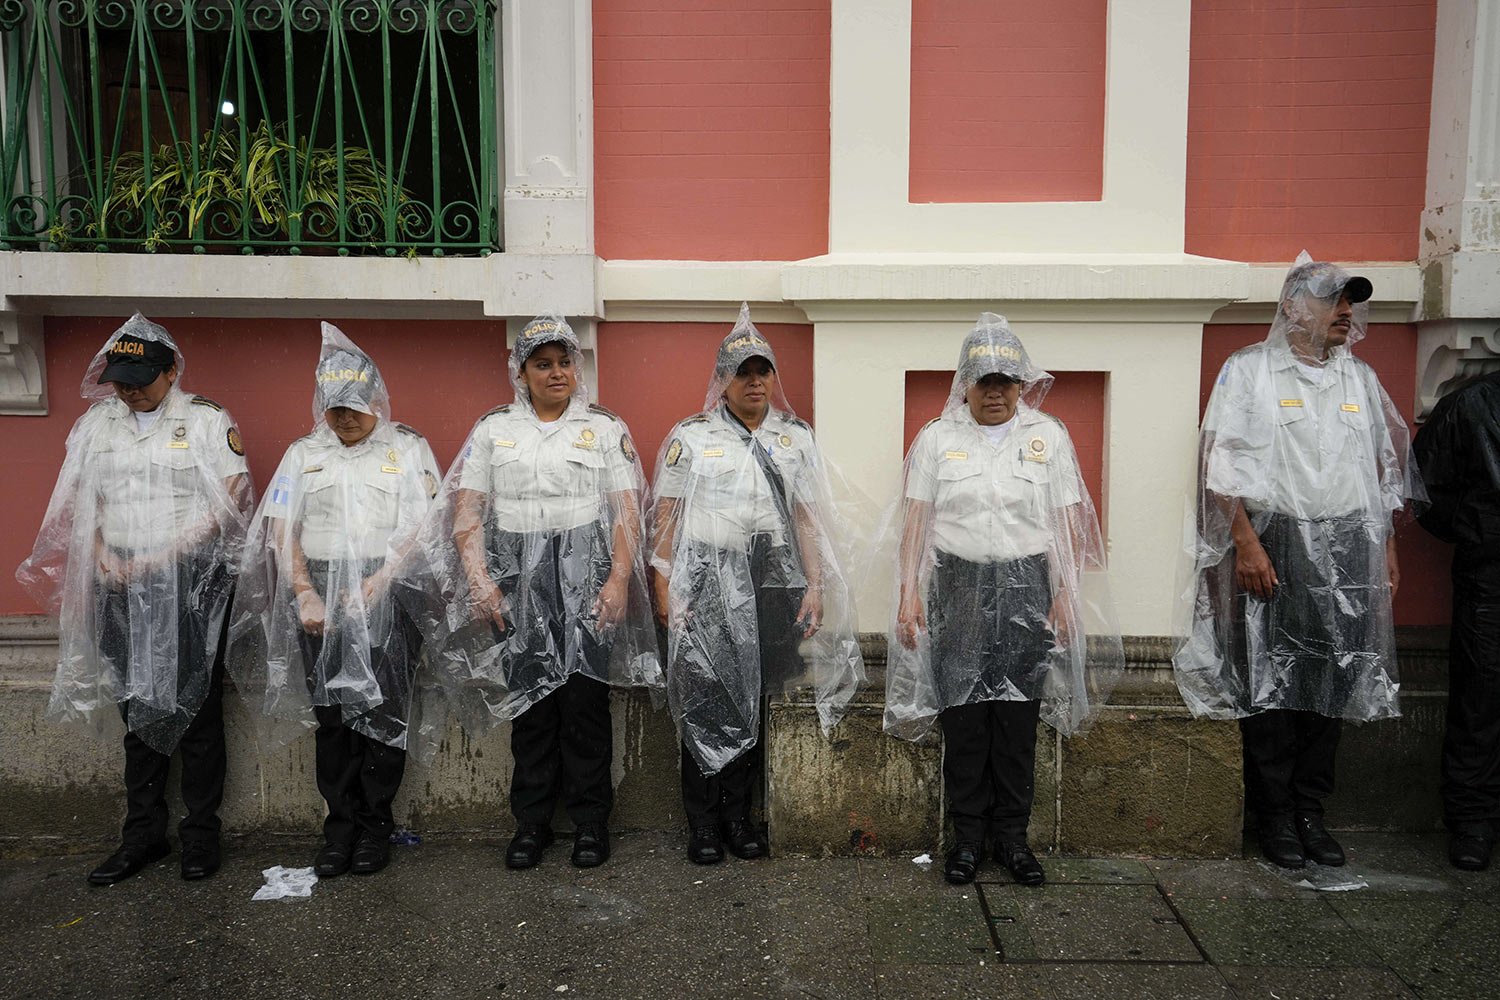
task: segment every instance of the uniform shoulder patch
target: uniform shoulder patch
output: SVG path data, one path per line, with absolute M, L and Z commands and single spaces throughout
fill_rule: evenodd
M 589 411 L 603 415 L 617 422 L 623 422 L 616 414 L 601 405 L 595 403 L 591 403 L 587 406 Z
M 807 422 L 794 415 L 786 414 L 784 417 L 785 421 L 790 424 L 811 432 L 812 428 Z
M 506 404 L 498 406 L 483 414 L 480 419 L 482 420 L 488 417 L 509 412 L 512 408 L 513 404 Z
M 423 436 L 417 431 L 408 425 L 395 421 L 394 426 L 397 431 L 419 438 Z
M 195 395 L 190 399 L 193 404 L 205 406 L 217 411 L 223 411 L 222 405 L 206 397 L 199 395 Z
M 683 420 L 679 423 L 684 426 L 688 425 L 708 422 L 711 419 L 709 413 L 700 413 Z
M 238 430 L 235 426 L 230 426 L 226 433 L 227 444 L 230 450 L 238 456 L 243 457 L 245 453 L 242 440 Z

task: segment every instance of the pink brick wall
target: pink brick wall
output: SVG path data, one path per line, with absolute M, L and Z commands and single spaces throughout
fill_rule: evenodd
M 1193 0 L 1188 138 L 1186 248 L 1189 253 L 1249 261 L 1288 261 L 1304 247 L 1316 244 L 1320 258 L 1352 260 L 1408 260 L 1416 258 L 1420 215 L 1423 205 L 1435 27 L 1435 0 Z
M 828 240 L 830 0 L 594 0 L 596 243 L 599 256 L 615 259 L 788 260 L 825 254 Z
M 963 202 L 1097 201 L 1102 191 L 1107 0 L 912 0 L 912 23 L 909 198 L 912 203 Z

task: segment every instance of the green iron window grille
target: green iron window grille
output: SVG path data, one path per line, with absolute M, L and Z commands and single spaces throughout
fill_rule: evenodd
M 4 180 L 0 249 L 163 250 L 416 254 L 487 253 L 499 247 L 494 48 L 494 0 L 0 0 L 0 166 Z

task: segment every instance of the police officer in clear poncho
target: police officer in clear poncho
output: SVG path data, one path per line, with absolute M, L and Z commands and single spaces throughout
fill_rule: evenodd
M 1035 743 L 1039 717 L 1066 735 L 1082 730 L 1105 701 L 1123 666 L 1121 641 L 1103 571 L 1104 551 L 1097 520 L 1067 431 L 1057 419 L 1037 409 L 1054 378 L 1035 366 L 1003 317 L 985 312 L 963 342 L 953 386 L 941 415 L 922 428 L 907 455 L 887 678 L 885 729 L 901 738 L 920 739 L 937 719 L 944 735 L 944 789 L 955 842 L 945 861 L 945 877 L 954 884 L 971 882 L 983 857 L 986 837 L 992 838 L 994 855 L 1020 884 L 1040 885 L 1046 877 L 1026 842 L 1034 791 Z
M 420 536 L 434 612 L 423 624 L 434 666 L 463 725 L 474 733 L 509 720 L 514 767 L 509 802 L 518 828 L 505 853 L 509 868 L 535 865 L 553 836 L 550 824 L 560 795 L 575 829 L 572 863 L 580 868 L 600 865 L 610 856 L 607 823 L 613 805 L 610 686 L 661 686 L 661 668 L 645 579 L 642 548 L 644 479 L 628 429 L 618 417 L 589 401 L 579 340 L 565 321 L 552 315 L 527 324 L 510 355 L 509 368 L 516 399 L 481 416 L 448 476 Z
M 421 635 L 400 602 L 403 564 L 438 485 L 438 471 L 430 446 L 416 430 L 391 421 L 389 392 L 375 363 L 334 326 L 323 323 L 321 355 L 314 374 L 313 431 L 290 445 L 252 522 L 232 615 L 230 668 L 238 688 L 264 720 L 272 743 L 315 726 L 316 783 L 327 804 L 324 841 L 313 865 L 318 877 L 374 873 L 387 866 L 393 802 L 404 774 L 412 693 Z
M 1354 357 L 1350 347 L 1364 336 L 1371 282 L 1303 254 L 1287 274 L 1268 339 L 1232 354 L 1216 378 L 1200 432 L 1199 491 L 1191 582 L 1184 592 L 1184 641 L 1173 658 L 1178 685 L 1187 706 L 1198 716 L 1240 719 L 1244 749 L 1247 804 L 1257 814 L 1262 851 L 1277 865 L 1343 864 L 1343 851 L 1323 826 L 1323 801 L 1334 786 L 1334 759 L 1341 720 L 1362 721 L 1396 716 L 1399 685 L 1391 604 L 1398 578 L 1392 515 L 1422 491 L 1408 460 L 1408 431 L 1369 365 Z
M 840 528 L 825 466 L 810 427 L 793 414 L 780 388 L 774 352 L 749 320 L 748 307 L 742 307 L 738 322 L 720 346 L 703 411 L 678 423 L 671 431 L 656 466 L 652 553 L 658 618 L 668 627 L 667 693 L 682 741 L 682 792 L 690 829 L 687 856 L 701 865 L 722 860 L 724 841 L 739 858 L 763 856 L 764 838 L 750 822 L 753 788 L 761 766 L 763 696 L 777 690 L 811 684 L 825 732 L 833 727 L 864 678 Z
M 67 453 L 32 554 L 16 573 L 33 597 L 59 617 L 59 663 L 48 712 L 52 719 L 100 724 L 117 711 L 124 721 L 126 813 L 120 849 L 88 876 L 94 885 L 118 882 L 168 854 L 166 784 L 172 752 L 181 749 L 181 788 L 187 814 L 180 824 L 182 876 L 190 879 L 211 876 L 220 865 L 218 816 L 225 770 L 221 683 L 223 633 L 252 492 L 239 433 L 229 415 L 215 401 L 183 392 L 184 357 L 165 329 L 136 314 L 108 339 L 87 369 L 81 392 L 95 403 L 78 419 L 67 440 Z

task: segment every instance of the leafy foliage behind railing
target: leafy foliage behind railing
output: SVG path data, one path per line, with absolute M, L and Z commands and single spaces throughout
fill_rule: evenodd
M 4 87 L 0 246 L 53 249 L 239 248 L 246 252 L 320 248 L 347 252 L 486 252 L 498 246 L 497 159 L 494 116 L 493 0 L 0 0 L 0 84 Z

